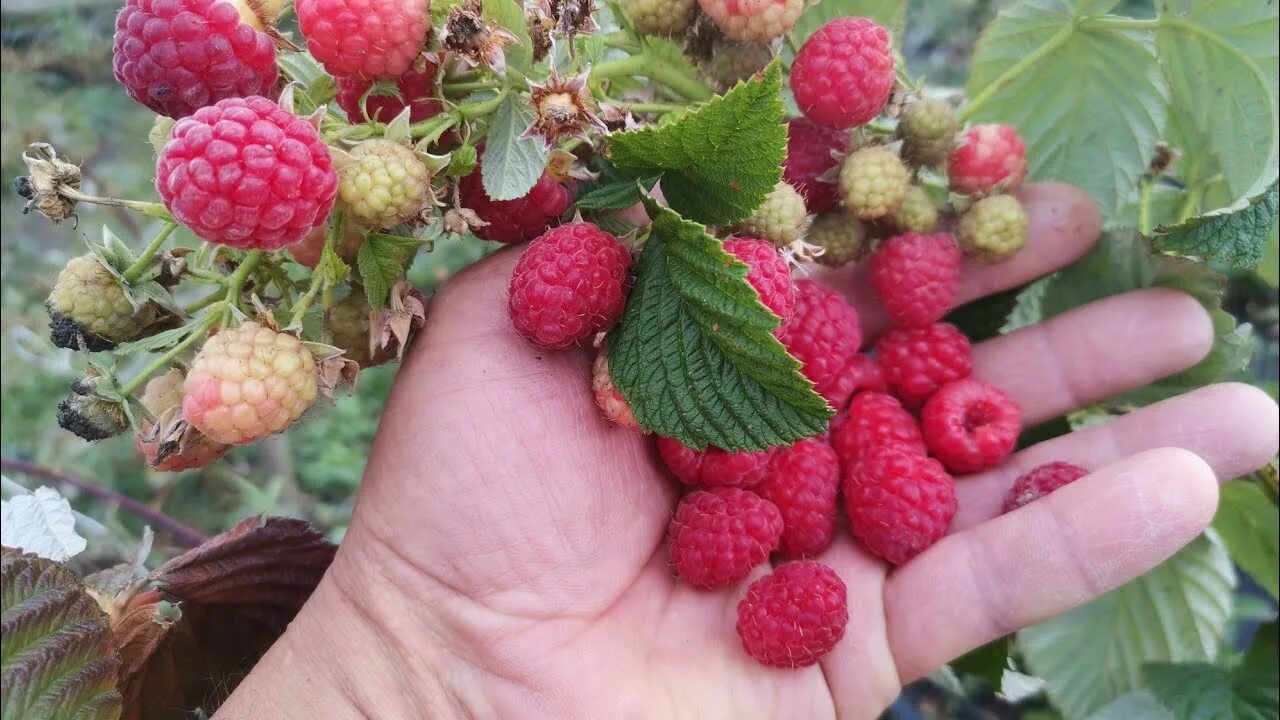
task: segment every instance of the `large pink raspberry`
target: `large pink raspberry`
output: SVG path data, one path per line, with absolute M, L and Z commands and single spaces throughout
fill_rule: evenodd
M 755 566 L 765 561 L 778 544 L 783 527 L 783 520 L 777 507 L 754 493 L 738 488 L 721 487 L 691 492 L 680 502 L 669 526 L 668 541 L 670 559 L 678 576 L 693 587 L 704 589 L 724 586 L 745 578 Z
M 894 328 L 881 337 L 876 346 L 876 358 L 885 380 L 904 406 L 910 409 L 918 408 L 943 384 L 969 376 L 973 366 L 970 340 L 954 326 L 946 323 L 936 323 L 922 328 Z
M 954 481 L 938 461 L 898 445 L 886 445 L 870 450 L 846 478 L 843 486 L 850 531 L 867 550 L 895 565 L 904 563 L 946 535 L 957 509 Z
M 699 0 L 699 4 L 707 16 L 730 38 L 739 42 L 764 43 L 782 35 L 794 27 L 805 6 L 804 0 Z
M 703 452 L 689 448 L 673 438 L 658 436 L 656 442 L 659 454 L 664 463 L 678 479 L 687 484 L 703 487 L 751 487 L 759 483 L 764 477 L 773 453 L 769 451 L 749 452 L 745 451 L 733 452 L 710 446 Z
M 788 266 L 772 243 L 760 239 L 735 237 L 725 241 L 723 246 L 726 251 L 748 266 L 747 280 L 756 290 L 762 303 L 783 321 L 791 316 L 795 306 L 795 295 Z
M 774 504 L 781 514 L 784 525 L 778 551 L 789 556 L 812 556 L 824 550 L 831 542 L 834 534 L 837 511 L 837 496 L 839 481 L 839 464 L 834 450 L 823 440 L 813 438 L 800 441 L 789 447 L 778 450 L 774 456 L 764 480 L 755 490 L 760 496 Z
M 478 166 L 474 171 L 459 182 L 459 194 L 462 205 L 473 211 L 488 224 L 474 229 L 474 234 L 482 239 L 511 244 L 523 242 L 538 236 L 556 220 L 573 202 L 572 191 L 545 172 L 526 195 L 517 199 L 502 201 L 491 200 L 484 189 L 481 172 Z
M 838 128 L 847 128 L 867 123 L 880 113 L 887 101 L 895 81 L 894 64 L 889 36 L 886 30 L 868 18 L 837 18 L 810 36 L 797 54 L 791 69 L 790 84 L 797 103 L 806 117 L 818 123 Z
M 274 44 L 271 38 L 243 21 L 235 6 L 221 0 L 128 0 L 117 17 L 113 54 L 114 76 L 126 89 L 131 98 L 160 114 L 175 118 L 185 117 L 199 109 L 226 98 L 273 94 L 277 79 L 277 70 Z
M 1054 461 L 1037 467 L 1018 477 L 1006 496 L 1003 506 L 1003 512 L 1007 513 L 1026 505 L 1050 493 L 1087 475 L 1089 471 L 1077 465 L 1063 461 Z
M 957 192 L 972 195 L 984 195 L 999 187 L 1011 192 L 1019 187 L 1025 178 L 1027 169 L 1025 144 L 1015 129 L 1008 125 L 990 124 L 973 126 L 965 132 L 959 144 L 951 153 L 948 160 L 948 173 L 951 188 Z
M 807 211 L 815 214 L 825 212 L 835 207 L 839 201 L 838 187 L 833 180 L 823 180 L 839 163 L 838 157 L 845 155 L 850 148 L 850 134 L 846 131 L 824 126 L 802 118 L 788 121 L 788 133 L 787 154 L 784 164 L 784 180 L 802 194 L 805 200 Z
M 298 338 L 252 322 L 246 322 L 237 328 L 224 330 L 209 338 L 194 359 L 184 385 L 183 414 L 189 423 L 215 441 L 228 444 L 246 444 L 284 430 L 315 402 L 318 386 L 315 359 Z
M 962 255 L 952 236 L 946 233 L 927 235 L 908 233 L 884 240 L 871 257 L 869 265 L 871 283 L 887 314 L 896 324 L 912 327 L 927 326 L 937 321 L 950 310 L 956 300 L 960 284 Z
M 337 177 L 328 148 L 313 125 L 264 97 L 225 99 L 177 122 L 157 161 L 156 187 L 170 213 L 203 240 L 242 249 L 275 250 L 303 239 L 311 230 L 325 222 L 336 195 Z
M 624 309 L 631 257 L 629 249 L 612 235 L 589 223 L 577 222 L 551 229 L 530 244 L 515 267 L 509 286 L 508 309 L 516 331 L 527 340 L 545 348 L 563 348 L 579 343 L 610 327 L 620 319 Z
M 872 449 L 887 445 L 897 446 L 922 456 L 926 454 L 926 447 L 917 421 L 894 397 L 880 392 L 867 391 L 857 394 L 850 403 L 847 412 L 832 429 L 831 442 L 846 476 L 850 474 L 865 455 Z
M 296 0 L 295 7 L 300 30 L 306 38 L 308 49 L 330 74 L 343 77 L 356 76 L 368 79 L 395 79 L 407 71 L 424 47 L 431 25 L 428 0 Z
M 758 662 L 769 667 L 793 668 L 813 665 L 833 649 L 843 636 L 848 620 L 847 588 L 837 574 L 827 565 L 808 560 L 785 563 L 772 573 L 752 583 L 738 606 L 737 630 L 746 652 Z
M 789 352 L 803 364 L 802 373 L 814 383 L 816 391 L 830 402 L 839 401 L 839 375 L 861 344 L 861 329 L 857 313 L 842 296 L 808 279 L 796 281 L 796 305 L 791 318 L 782 327 L 778 336 Z
M 439 65 L 420 55 L 411 68 L 394 80 L 395 91 L 376 89 L 366 97 L 375 82 L 358 76 L 336 77 L 336 102 L 346 113 L 351 123 L 363 123 L 367 120 L 388 123 L 395 119 L 407 106 L 410 110 L 409 122 L 414 123 L 422 121 L 441 113 L 442 103 L 436 97 L 436 81 Z M 362 97 L 364 101 L 363 112 L 360 105 Z
M 972 378 L 968 378 L 946 384 L 939 388 L 925 404 L 921 412 L 921 429 L 931 454 L 954 473 L 973 473 L 995 466 L 1014 448 L 1021 430 L 1020 408 L 1008 395 L 996 387 Z

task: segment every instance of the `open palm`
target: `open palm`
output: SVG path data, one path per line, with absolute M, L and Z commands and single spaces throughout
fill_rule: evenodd
M 340 682 L 348 702 L 370 717 L 595 718 L 875 718 L 905 683 L 994 638 L 1083 603 L 1152 567 L 1198 534 L 1215 512 L 1217 479 L 1228 479 L 1262 464 L 1276 450 L 1277 412 L 1269 397 L 1244 385 L 1208 387 L 1020 452 L 993 471 L 958 479 L 959 510 L 950 536 L 902 567 L 891 569 L 843 535 L 819 559 L 835 568 L 848 586 L 850 619 L 844 640 L 818 666 L 792 671 L 758 667 L 741 649 L 733 627 L 741 587 L 707 593 L 679 584 L 666 564 L 664 533 L 679 490 L 657 462 L 649 437 L 611 426 L 593 406 L 589 351 L 551 352 L 528 345 L 510 330 L 504 290 L 519 249 L 486 259 L 450 282 L 433 304 L 429 324 L 406 361 L 383 419 L 347 538 L 317 597 L 263 666 L 300 668 L 313 655 L 334 656 L 323 677 Z M 976 375 L 1005 389 L 1020 402 L 1028 426 L 1191 365 L 1208 352 L 1213 336 L 1208 316 L 1193 299 L 1170 290 L 1145 290 L 1111 298 L 974 347 Z M 1031 218 L 1031 245 L 1008 263 L 966 271 L 963 301 L 1025 283 L 1081 256 L 1097 237 L 1099 218 L 1088 198 L 1064 185 L 1039 185 L 1022 193 Z M 998 517 L 1002 497 L 1017 473 L 1056 458 L 1094 469 L 1093 475 L 1010 515 Z M 857 305 L 871 339 L 884 325 L 855 269 L 823 276 Z M 230 718 L 253 688 L 253 675 L 223 710 Z M 326 717 L 346 716 L 332 704 Z

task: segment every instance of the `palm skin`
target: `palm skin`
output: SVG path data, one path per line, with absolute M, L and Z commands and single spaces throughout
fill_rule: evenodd
M 742 587 L 703 593 L 677 582 L 666 563 L 664 535 L 679 489 L 662 471 L 647 437 L 608 425 L 591 401 L 589 351 L 545 352 L 517 338 L 505 311 L 505 286 L 519 249 L 483 261 L 452 280 L 433 303 L 427 327 L 406 361 L 385 412 L 348 534 L 333 568 L 295 624 L 224 706 L 217 717 L 741 718 L 874 718 L 909 681 L 992 639 L 1085 602 L 1152 567 L 1201 532 L 1215 511 L 1217 483 L 1261 465 L 1276 450 L 1277 408 L 1263 393 L 1238 384 L 1204 388 L 1100 426 L 1021 451 L 996 470 L 958 480 L 960 508 L 951 535 L 903 567 L 891 569 L 842 535 L 822 557 L 849 586 L 850 622 L 843 641 L 817 666 L 793 671 L 761 668 L 742 651 L 733 627 Z M 1206 353 L 1213 338 L 1207 315 L 1192 299 L 1170 291 L 1152 290 L 1111 298 L 975 348 L 975 375 L 1004 387 L 1022 404 L 1028 425 L 1189 366 Z M 1022 193 L 1032 220 L 1032 245 L 1008 264 L 966 271 L 965 300 L 1018 285 L 1078 258 L 1098 235 L 1098 212 L 1081 193 L 1064 185 L 1040 185 Z M 1094 474 L 1009 516 L 997 517 L 1004 492 L 1019 472 L 1058 458 L 1094 469 Z M 872 338 L 884 325 L 855 270 L 831 273 L 822 279 L 850 294 Z

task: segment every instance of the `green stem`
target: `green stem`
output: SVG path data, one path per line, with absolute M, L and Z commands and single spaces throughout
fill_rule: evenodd
M 323 279 L 324 273 L 318 271 L 314 271 L 307 291 L 298 301 L 293 308 L 289 323 L 289 327 L 298 326 L 324 284 Z
M 1182 223 L 1197 214 L 1202 186 L 1196 185 L 1187 188 L 1186 194 L 1183 201 L 1180 205 L 1178 212 L 1178 222 Z
M 1151 187 L 1152 181 L 1143 179 L 1139 185 L 1138 222 L 1139 232 L 1143 235 L 1149 235 L 1151 231 L 1150 206 L 1151 198 Z
M 1068 25 L 1061 29 L 1045 43 L 1010 67 L 969 101 L 959 114 L 961 121 L 971 118 L 997 93 L 1049 54 L 1068 41 L 1076 29 L 1074 25 Z
M 668 113 L 679 112 L 685 110 L 686 106 L 668 103 L 648 102 L 637 102 L 615 101 L 610 100 L 609 102 L 631 111 L 639 113 Z
M 498 90 L 503 87 L 503 83 L 491 80 L 473 80 L 471 81 L 447 82 L 442 85 L 443 91 L 447 93 L 459 94 L 488 89 Z
M 712 91 L 698 79 L 662 60 L 647 54 L 642 54 L 598 63 L 591 71 L 591 78 L 596 81 L 619 76 L 640 76 L 650 78 L 664 85 L 689 100 L 698 101 L 709 100 L 713 95 Z
M 249 276 L 262 258 L 264 253 L 260 250 L 255 250 L 246 255 L 239 266 L 229 279 L 225 295 L 225 299 L 229 306 L 238 305 L 240 296 Z
M 191 303 L 183 308 L 184 312 L 191 315 L 223 299 L 226 295 L 221 287 L 214 292 L 209 294 L 202 298 Z
M 469 119 L 495 112 L 506 98 L 507 92 L 504 90 L 493 98 L 485 100 L 459 104 L 454 111 L 463 119 Z
M 150 377 L 170 364 L 173 359 L 206 335 L 205 331 L 224 316 L 228 307 L 224 305 L 219 308 L 212 308 L 200 319 L 183 340 L 152 362 L 134 377 L 121 387 L 121 394 L 126 396 L 130 395 L 135 391 Z
M 174 222 L 169 222 L 164 227 L 144 250 L 137 260 L 124 271 L 123 276 L 124 281 L 128 284 L 135 282 L 149 265 L 153 257 L 161 248 L 177 226 Z
M 77 202 L 85 202 L 104 206 L 125 208 L 152 217 L 172 223 L 176 221 L 163 204 L 158 203 L 124 200 L 88 195 L 66 185 L 61 185 L 58 189 L 58 193 L 67 199 Z

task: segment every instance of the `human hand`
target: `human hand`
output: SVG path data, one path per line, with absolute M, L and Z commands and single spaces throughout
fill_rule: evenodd
M 347 536 L 331 570 L 295 623 L 219 712 L 218 718 L 279 717 L 680 718 L 872 718 L 892 701 L 902 685 L 986 642 L 1079 605 L 1143 573 L 1199 534 L 1215 513 L 1217 484 L 1258 467 L 1277 451 L 1276 405 L 1259 390 L 1235 383 L 1207 387 L 1016 453 L 996 469 L 957 480 L 959 509 L 949 536 L 903 566 L 891 569 L 843 535 L 818 559 L 832 566 L 848 586 L 850 620 L 843 640 L 819 665 L 794 671 L 762 668 L 743 652 L 733 629 L 741 588 L 704 593 L 678 582 L 667 565 L 664 535 L 679 489 L 662 471 L 648 437 L 609 425 L 591 400 L 589 351 L 553 352 L 531 346 L 511 331 L 504 292 L 519 249 L 501 252 L 465 271 L 440 292 L 387 405 Z M 1010 392 L 1030 425 L 1188 367 L 1209 351 L 1213 334 L 1208 315 L 1193 298 L 1154 288 L 1109 298 L 974 347 L 975 375 Z M 1097 209 L 1079 190 L 1047 183 L 1020 193 L 1032 221 L 1029 248 L 1004 264 L 966 269 L 962 302 L 1004 290 L 1068 264 L 1088 250 L 1100 231 Z M 1061 458 L 1095 470 L 1090 476 L 1009 515 L 999 516 L 1003 495 L 1019 472 Z M 824 273 L 821 279 L 848 293 L 872 339 L 885 325 L 858 270 Z

